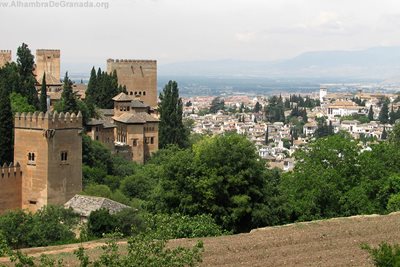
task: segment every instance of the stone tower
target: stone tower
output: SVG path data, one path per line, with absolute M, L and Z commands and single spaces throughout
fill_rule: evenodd
M 82 190 L 82 117 L 80 113 L 78 115 L 66 113 L 36 113 L 21 114 L 17 113 L 15 117 L 14 150 L 14 161 L 19 163 L 23 175 L 22 184 L 22 208 L 35 211 L 48 204 L 62 205 Z
M 47 85 L 60 84 L 60 50 L 38 49 L 40 50 L 36 50 L 36 80 L 41 84 L 44 73 L 46 74 L 46 81 Z
M 136 99 L 141 101 L 153 108 L 157 107 L 157 62 L 154 60 L 128 60 L 120 59 L 122 60 L 107 59 L 107 72 L 111 73 L 116 69 L 118 80 L 120 85 L 125 85 L 127 89 L 129 96 Z
M 11 50 L 0 50 L 0 68 L 4 66 L 6 63 L 11 62 L 12 58 Z

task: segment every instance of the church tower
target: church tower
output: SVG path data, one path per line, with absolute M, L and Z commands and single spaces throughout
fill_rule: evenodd
M 82 190 L 82 116 L 80 112 L 78 115 L 67 113 L 36 113 L 17 113 L 15 117 L 14 148 L 14 162 L 18 162 L 23 175 L 22 184 L 22 208 L 27 209 L 33 212 L 48 204 L 62 205 Z

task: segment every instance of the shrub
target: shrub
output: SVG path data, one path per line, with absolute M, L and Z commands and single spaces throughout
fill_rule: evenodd
M 15 249 L 27 247 L 40 246 L 44 246 L 69 243 L 75 241 L 75 235 L 73 231 L 74 227 L 77 225 L 78 219 L 77 215 L 70 210 L 55 206 L 45 206 L 34 214 L 20 210 L 10 211 L 0 217 L 0 228 L 8 246 Z
M 83 248 L 78 249 L 74 253 L 78 258 L 80 262 L 80 266 L 130 266 L 134 267 L 138 266 L 157 267 L 161 266 L 165 267 L 192 266 L 196 266 L 202 259 L 201 257 L 204 250 L 202 241 L 199 241 L 193 248 L 185 248 L 179 247 L 171 249 L 166 247 L 166 240 L 156 240 L 150 232 L 146 232 L 130 238 L 128 240 L 128 247 L 126 256 L 120 253 L 117 243 L 117 235 L 112 236 L 107 245 L 102 247 L 103 253 L 98 260 L 92 261 L 90 259 Z
M 228 233 L 223 231 L 221 227 L 217 225 L 213 218 L 209 215 L 200 215 L 190 216 L 178 214 L 169 215 L 163 214 L 149 215 L 149 214 L 145 216 L 145 220 L 147 228 L 151 231 L 159 238 L 167 239 L 184 238 L 204 237 L 211 236 L 218 236 Z
M 110 212 L 106 209 L 103 208 L 92 212 L 88 218 L 88 231 L 90 235 L 97 237 L 101 237 L 105 234 L 110 233 L 114 231 L 117 225 L 115 217 L 109 213 Z
M 400 266 L 400 248 L 399 244 L 391 245 L 385 242 L 382 242 L 377 248 L 373 248 L 366 244 L 362 244 L 361 248 L 369 252 L 369 253 L 372 258 L 374 265 L 378 267 L 396 267 Z

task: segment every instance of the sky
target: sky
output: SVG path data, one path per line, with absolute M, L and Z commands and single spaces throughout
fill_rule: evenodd
M 335 50 L 356 50 L 379 46 L 400 46 L 400 1 L 396 0 L 129 0 L 97 0 L 107 4 L 109 8 L 47 7 L 4 7 L 4 3 L 13 4 L 29 2 L 29 0 L 0 0 L 0 49 L 11 49 L 15 53 L 17 47 L 24 41 L 33 51 L 39 48 L 61 49 L 63 66 L 75 66 L 77 72 L 91 65 L 104 67 L 108 58 L 145 59 L 157 59 L 159 64 L 186 61 L 231 59 L 268 61 L 290 58 L 308 51 Z M 50 0 L 46 3 L 63 2 L 56 0 Z M 69 0 L 81 3 L 86 0 Z

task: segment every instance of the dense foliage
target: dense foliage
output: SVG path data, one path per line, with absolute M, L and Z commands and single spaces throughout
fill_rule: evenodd
M 400 181 L 398 176 L 400 165 L 397 160 L 400 155 L 397 145 L 388 142 L 371 145 L 371 151 L 362 151 L 355 141 L 346 134 L 337 134 L 332 136 L 318 139 L 306 149 L 299 151 L 296 155 L 297 163 L 293 172 L 283 175 L 280 186 L 280 194 L 282 198 L 282 206 L 286 215 L 286 222 L 362 214 L 381 213 L 396 210 L 399 205 Z
M 224 98 L 216 97 L 212 100 L 210 108 L 210 112 L 215 114 L 216 113 L 220 110 L 224 110 L 225 108 Z
M 188 141 L 189 131 L 185 128 L 183 123 L 182 118 L 183 107 L 182 100 L 179 96 L 179 91 L 177 82 L 173 81 L 169 81 L 165 86 L 162 93 L 160 93 L 159 100 L 160 98 L 159 108 L 158 106 L 160 116 L 159 131 L 159 147 L 164 148 L 171 144 L 175 144 L 181 147 L 185 147 L 188 145 Z
M 368 251 L 370 255 L 375 266 L 380 267 L 396 267 L 400 266 L 400 246 L 397 244 L 393 245 L 383 242 L 376 248 L 374 248 L 366 244 L 364 244 L 360 247 L 365 250 Z
M 94 66 L 91 71 L 88 87 L 86 91 L 86 96 L 85 101 L 88 107 L 92 108 L 96 107 L 106 109 L 113 109 L 114 105 L 112 98 L 122 92 L 126 92 L 126 88 L 118 85 L 118 79 L 117 74 L 115 70 L 110 74 L 101 70 L 100 67 L 96 73 Z
M 268 121 L 273 123 L 276 122 L 285 122 L 285 117 L 284 113 L 285 109 L 282 97 L 281 96 L 274 96 L 270 98 L 268 102 L 268 106 L 265 107 L 265 114 Z
M 17 63 L 9 63 L 0 69 L 0 147 L 2 148 L 0 152 L 0 164 L 8 163 L 13 160 L 13 121 L 12 112 L 20 111 L 15 109 L 19 108 L 18 104 L 27 100 L 27 104 L 23 103 L 23 108 L 29 107 L 33 107 L 34 111 L 38 106 L 38 97 L 35 85 L 36 81 L 33 73 L 34 65 L 34 57 L 27 45 L 23 43 L 17 50 Z M 10 96 L 13 92 L 15 96 L 21 96 L 12 105 Z M 25 99 L 21 99 L 22 95 Z
M 75 235 L 73 231 L 77 224 L 78 218 L 71 210 L 53 206 L 47 206 L 33 214 L 31 213 L 19 210 L 15 211 L 10 211 L 1 216 L 0 217 L 0 232 L 3 236 L 9 247 L 14 248 L 32 247 L 54 245 L 62 243 L 75 242 Z
M 0 153 L 0 164 L 9 163 L 13 161 L 13 126 L 14 124 L 10 99 L 10 95 L 6 87 L 0 82 L 0 148 L 1 146 Z M 1 68 L 0 70 L 0 76 L 1 74 Z

